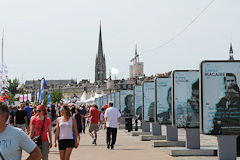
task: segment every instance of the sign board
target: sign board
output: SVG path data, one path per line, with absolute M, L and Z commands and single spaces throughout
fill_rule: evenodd
M 120 107 L 122 116 L 129 116 L 133 115 L 133 90 L 120 90 Z
M 142 83 L 143 97 L 143 118 L 145 121 L 152 122 L 155 120 L 154 111 L 155 96 L 154 87 L 154 82 L 152 81 L 145 81 Z
M 196 71 L 184 70 L 186 71 L 181 70 L 177 70 L 172 72 L 172 82 L 173 86 L 172 93 L 172 99 L 173 101 L 172 110 L 173 122 L 172 120 L 173 125 L 174 125 L 179 128 L 198 128 L 199 126 L 199 72 L 195 70 Z
M 135 109 L 134 115 L 136 118 L 141 120 L 142 119 L 142 115 L 143 105 L 142 106 L 143 102 L 143 97 L 142 99 L 143 95 L 142 91 L 142 87 L 141 85 L 138 85 L 134 86 L 134 111 Z
M 120 96 L 119 92 L 115 92 L 114 95 L 114 105 L 119 111 L 120 109 L 120 100 L 119 102 Z
M 28 101 L 31 102 L 32 100 L 32 95 L 30 94 L 28 94 Z
M 200 104 L 201 108 L 200 113 L 201 122 L 200 126 L 204 134 L 215 135 L 240 135 L 240 92 L 239 88 L 240 82 L 240 61 L 203 61 L 200 66 L 200 88 L 201 86 L 200 95 Z
M 95 102 L 99 109 L 101 109 L 101 107 L 102 107 L 100 102 L 100 98 L 95 98 Z
M 105 94 L 102 98 L 102 104 L 103 106 L 108 104 L 107 97 Z
M 172 123 L 171 118 L 171 103 L 172 99 L 171 92 L 171 78 L 168 78 L 158 77 L 156 78 L 155 79 L 155 98 L 156 96 L 155 105 L 155 109 L 156 113 L 157 121 L 162 124 L 170 124 Z

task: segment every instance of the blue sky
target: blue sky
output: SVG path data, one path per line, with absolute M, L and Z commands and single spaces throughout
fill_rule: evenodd
M 10 79 L 16 77 L 22 80 L 30 80 L 44 77 L 50 79 L 90 79 L 92 83 L 94 79 L 95 59 L 97 51 L 100 19 L 102 23 L 103 48 L 106 56 L 107 76 L 112 66 L 119 69 L 119 78 L 128 78 L 128 67 L 130 63 L 129 59 L 133 56 L 136 44 L 138 45 L 140 57 L 140 61 L 144 61 L 144 70 L 146 75 L 152 75 L 176 69 L 198 69 L 200 61 L 210 59 L 227 59 L 230 42 L 233 42 L 234 58 L 239 60 L 240 40 L 240 22 L 239 20 L 240 12 L 239 8 L 240 4 L 240 0 L 216 0 L 183 34 L 167 45 L 152 52 L 142 52 L 159 46 L 169 40 L 186 26 L 191 20 L 197 16 L 200 12 L 211 0 L 123 0 L 119 1 L 105 0 L 50 0 L 35 1 L 29 0 L 14 0 L 8 1 L 0 0 L 0 30 L 5 27 L 5 49 L 4 60 L 8 67 Z

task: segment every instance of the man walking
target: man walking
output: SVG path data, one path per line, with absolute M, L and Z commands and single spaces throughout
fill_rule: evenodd
M 104 125 L 105 129 L 107 126 L 107 148 L 109 149 L 111 144 L 111 149 L 114 149 L 114 146 L 116 141 L 117 131 L 117 127 L 120 126 L 120 119 L 121 115 L 118 109 L 114 108 L 113 106 L 113 102 L 111 101 L 109 101 L 109 107 L 105 112 L 104 119 L 105 117 L 105 127 Z
M 42 157 L 41 153 L 39 149 L 36 145 L 21 129 L 6 125 L 6 121 L 7 121 L 9 115 L 9 111 L 8 107 L 5 103 L 1 102 L 0 103 L 0 159 L 3 160 L 21 160 L 22 156 L 22 150 L 26 150 L 25 151 L 30 154 L 27 160 L 40 160 Z
M 92 144 L 96 144 L 97 138 L 97 132 L 99 131 L 100 117 L 100 111 L 99 111 L 97 106 L 96 105 L 95 103 L 92 108 L 91 108 L 88 116 L 85 116 L 85 118 L 90 117 L 90 123 L 89 132 L 90 136 L 94 139 L 93 140 Z M 94 136 L 92 132 L 94 131 Z

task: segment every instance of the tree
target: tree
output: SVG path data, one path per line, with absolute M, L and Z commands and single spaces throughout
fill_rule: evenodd
M 57 102 L 58 103 L 62 100 L 63 96 L 63 95 L 62 91 L 58 90 L 55 90 L 51 92 L 51 100 L 52 104 Z
M 8 89 L 11 94 L 14 95 L 18 93 L 19 93 L 18 87 L 20 83 L 18 79 L 16 78 L 12 80 L 8 80 L 9 84 L 9 85 Z

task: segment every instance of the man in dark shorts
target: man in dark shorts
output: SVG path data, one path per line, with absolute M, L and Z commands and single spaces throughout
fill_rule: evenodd
M 96 144 L 97 138 L 97 133 L 99 129 L 100 119 L 100 111 L 99 111 L 97 106 L 95 103 L 92 108 L 91 108 L 88 116 L 84 116 L 87 117 L 85 118 L 90 117 L 90 123 L 89 132 L 90 136 L 94 139 L 93 140 L 92 144 Z M 94 131 L 94 136 L 92 132 Z

